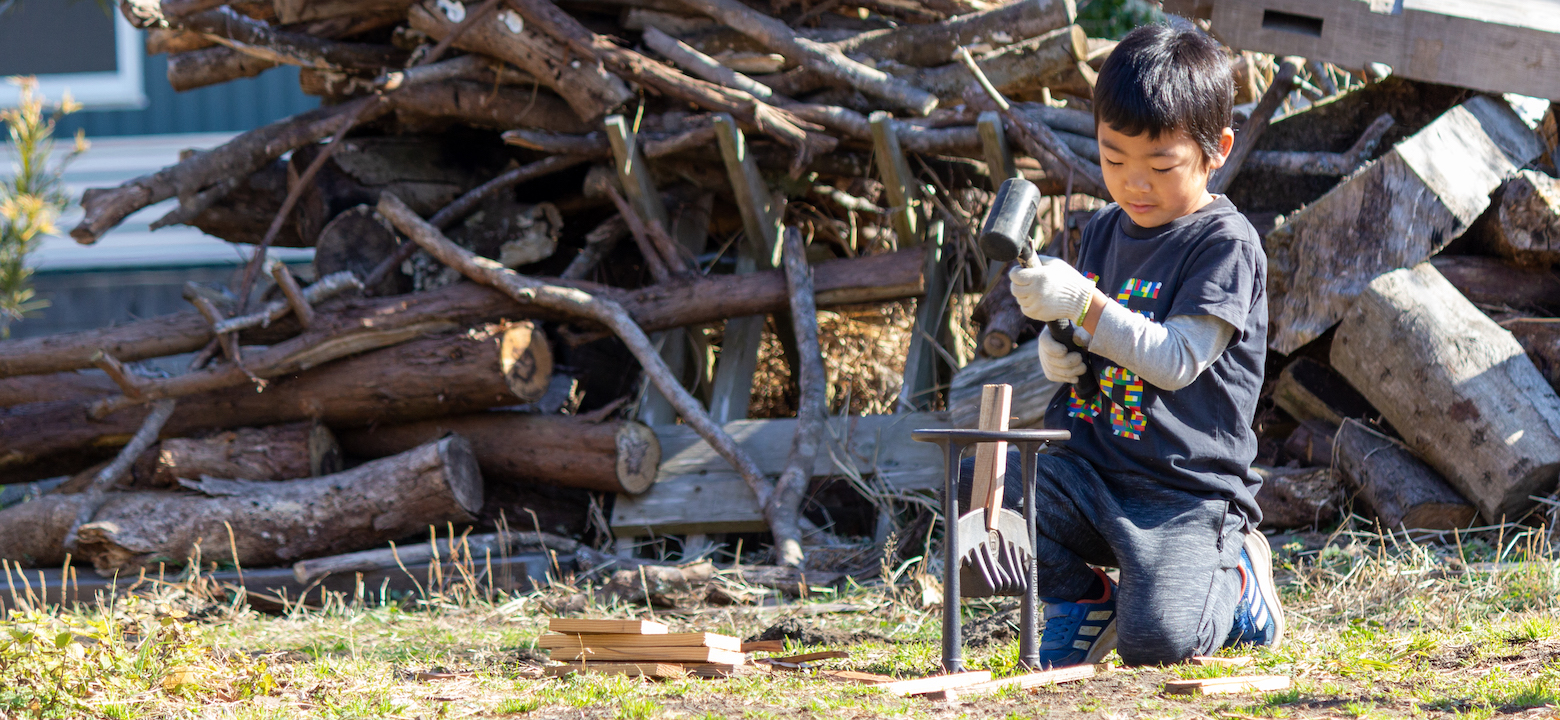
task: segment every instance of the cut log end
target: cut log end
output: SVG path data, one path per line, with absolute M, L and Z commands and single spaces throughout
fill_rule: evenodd
M 526 402 L 538 401 L 546 391 L 552 372 L 553 358 L 545 336 L 534 323 L 528 321 L 510 324 L 503 329 L 500 339 L 500 356 L 501 368 L 506 382 L 515 396 Z
M 481 510 L 484 500 L 483 484 L 476 458 L 469 442 L 463 436 L 451 434 L 439 442 L 438 451 L 440 459 L 446 473 L 446 482 L 456 503 L 468 513 L 474 516 Z
M 635 422 L 626 422 L 621 424 L 616 434 L 617 458 L 616 466 L 618 478 L 624 493 L 633 495 L 645 492 L 654 482 L 661 459 L 661 448 L 658 438 L 648 426 Z
M 1010 354 L 1015 346 L 1014 339 L 1007 334 L 1002 332 L 993 331 L 984 335 L 981 340 L 982 348 L 986 355 L 993 358 L 1005 357 Z

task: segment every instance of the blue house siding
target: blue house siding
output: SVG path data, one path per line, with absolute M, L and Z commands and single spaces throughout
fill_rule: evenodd
M 298 84 L 298 68 L 282 65 L 253 78 L 247 78 L 179 93 L 173 90 L 166 79 L 167 55 L 153 55 L 145 57 L 143 73 L 148 106 L 140 110 L 83 111 L 63 118 L 57 130 L 58 137 L 68 137 L 83 127 L 88 137 L 207 132 L 244 131 L 317 107 L 319 99 L 302 94 Z

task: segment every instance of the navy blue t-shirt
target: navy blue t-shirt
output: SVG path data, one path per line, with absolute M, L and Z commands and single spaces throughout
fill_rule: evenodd
M 1070 429 L 1072 436 L 1065 447 L 1091 463 L 1101 475 L 1136 474 L 1200 495 L 1229 497 L 1254 526 L 1262 516 L 1254 498 L 1261 480 L 1249 469 L 1258 449 L 1252 422 L 1263 379 L 1267 337 L 1266 258 L 1256 231 L 1227 198 L 1219 196 L 1205 208 L 1156 228 L 1140 228 L 1114 203 L 1096 213 L 1083 232 L 1077 269 L 1123 306 L 1158 323 L 1176 315 L 1212 315 L 1228 322 L 1236 330 L 1222 354 L 1190 384 L 1176 391 L 1162 390 L 1100 355 L 1086 354 L 1089 369 L 1099 380 L 1101 391 L 1090 403 L 1081 402 L 1073 391 L 1057 393 L 1046 413 L 1046 428 Z

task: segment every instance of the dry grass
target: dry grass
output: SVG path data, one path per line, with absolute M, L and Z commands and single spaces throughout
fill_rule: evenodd
M 779 612 L 748 607 L 648 609 L 598 597 L 588 579 L 566 579 L 539 591 L 512 596 L 452 586 L 385 605 L 364 606 L 343 598 L 323 609 L 295 607 L 281 617 L 260 615 L 193 585 L 156 585 L 150 598 L 125 597 L 108 607 L 78 611 L 16 611 L 0 624 L 0 717 L 334 717 L 702 718 L 861 717 L 895 716 L 1321 718 L 1546 716 L 1560 700 L 1560 569 L 1538 532 L 1511 525 L 1433 545 L 1343 528 L 1332 537 L 1297 536 L 1278 552 L 1292 634 L 1280 651 L 1257 650 L 1250 671 L 1294 677 L 1292 690 L 1248 696 L 1181 699 L 1161 693 L 1166 679 L 1231 672 L 1189 667 L 1126 669 L 1079 684 L 948 704 L 886 696 L 797 674 L 713 681 L 691 679 L 657 682 L 611 677 L 542 678 L 534 645 L 548 615 L 563 612 L 612 617 L 654 617 L 680 629 L 750 636 L 788 615 L 834 633 L 864 633 L 845 646 L 853 655 L 831 666 L 909 677 L 934 672 L 938 661 L 935 567 L 921 561 L 885 572 L 896 584 L 875 583 L 823 593 Z M 1003 675 L 1017 673 L 1015 641 L 967 651 L 971 666 Z M 810 615 L 818 601 L 854 606 L 857 612 Z M 968 602 L 968 618 L 991 613 L 991 602 Z

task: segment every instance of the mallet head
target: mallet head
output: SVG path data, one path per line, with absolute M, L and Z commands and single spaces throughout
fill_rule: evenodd
M 982 251 L 989 259 L 1005 263 L 1016 259 L 1024 266 L 1032 266 L 1035 253 L 1030 243 L 1030 233 L 1037 219 L 1037 212 L 1041 197 L 1040 190 L 1031 182 L 1018 176 L 1002 182 L 988 213 L 978 241 Z

